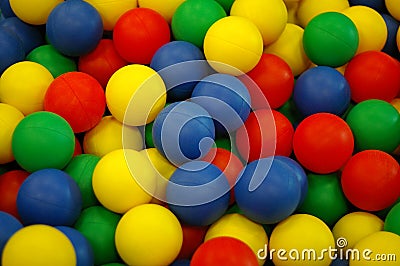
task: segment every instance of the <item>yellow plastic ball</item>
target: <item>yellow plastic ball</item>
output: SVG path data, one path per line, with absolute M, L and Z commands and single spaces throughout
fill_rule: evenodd
M 44 110 L 43 102 L 45 94 L 49 86 L 54 79 L 51 73 L 43 66 L 37 63 L 28 61 L 22 61 L 12 65 L 4 71 L 0 79 L 0 102 L 9 104 L 15 107 L 25 115 L 35 112 Z
M 112 31 L 117 21 L 122 14 L 129 10 L 137 7 L 137 0 L 112 0 L 114 1 L 106 0 L 84 0 L 93 6 L 97 10 L 101 17 L 103 22 L 103 28 L 108 31 Z
M 306 70 L 307 70 L 311 63 L 304 50 L 302 42 L 303 37 L 304 29 L 297 25 L 291 23 L 287 23 L 284 31 L 276 41 L 269 45 L 264 48 L 264 53 L 270 53 L 278 56 L 284 60 L 291 68 L 294 76 L 297 76 Z
M 105 91 L 107 105 L 110 112 L 117 120 L 125 124 L 133 126 L 140 126 L 152 122 L 156 116 L 166 104 L 166 87 L 160 75 L 154 70 L 147 66 L 138 64 L 131 64 L 121 68 L 114 73 L 109 80 Z
M 166 189 L 169 180 L 171 176 L 176 169 L 176 166 L 171 163 L 155 148 L 144 149 L 140 151 L 149 161 L 155 173 L 156 179 L 156 189 L 152 201 L 153 203 L 157 203 L 159 204 L 166 201 Z
M 353 248 L 358 251 L 360 255 L 359 260 L 356 256 L 355 259 L 350 259 L 350 266 L 399 266 L 400 250 L 400 236 L 391 232 L 380 231 L 372 234 L 364 238 L 357 243 Z
M 227 214 L 222 217 L 217 221 L 211 225 L 211 226 L 207 231 L 205 237 L 205 241 L 218 237 L 225 236 L 232 237 L 240 240 L 248 245 L 252 249 L 256 256 L 261 248 L 262 251 L 268 244 L 268 237 L 262 225 L 254 222 L 242 215 L 237 213 Z M 259 265 L 263 265 L 266 259 L 259 259 Z
M 326 12 L 339 12 L 347 8 L 349 8 L 349 4 L 348 0 L 322 0 L 324 1 L 318 0 L 300 0 L 297 12 L 297 16 L 299 21 L 299 25 L 305 28 L 309 21 L 317 15 Z
M 218 72 L 234 75 L 240 75 L 253 69 L 257 64 L 261 57 L 263 49 L 263 41 L 262 36 L 256 25 L 247 18 L 236 16 L 228 16 L 216 21 L 208 30 L 205 36 L 204 43 L 204 53 L 211 66 Z
M 353 22 L 358 30 L 359 36 L 359 44 L 356 54 L 371 50 L 380 51 L 384 46 L 386 42 L 387 38 L 387 29 L 386 24 L 382 16 L 378 12 L 371 8 L 366 6 L 356 5 L 358 6 L 352 6 L 342 11 L 342 13 L 349 17 Z
M 400 4 L 398 0 L 385 0 L 385 4 L 387 9 L 392 17 L 399 21 L 400 21 Z
M 306 214 L 295 214 L 280 222 L 273 230 L 270 237 L 269 254 L 272 258 L 275 266 L 305 266 L 329 266 L 332 261 L 328 253 L 322 253 L 327 250 L 336 248 L 334 238 L 328 226 L 323 221 L 316 217 Z
M 155 190 L 155 176 L 151 166 L 146 158 L 138 151 L 126 149 L 120 149 L 111 152 L 102 157 L 96 166 L 93 173 L 92 180 L 93 191 L 101 204 L 106 208 L 117 213 L 124 213 L 134 207 L 145 203 L 149 203 Z
M 18 124 L 24 117 L 24 116 L 19 110 L 12 106 L 4 103 L 0 103 L 0 164 L 5 164 L 13 161 L 14 159 L 11 146 L 12 140 L 12 136 L 15 128 Z
M 347 243 L 341 246 L 344 250 L 353 248 L 355 244 L 363 238 L 373 233 L 383 230 L 384 222 L 380 218 L 373 214 L 365 212 L 354 212 L 346 215 L 341 218 L 334 226 L 332 231 L 334 236 L 336 240 L 340 238 L 344 238 Z
M 19 265 L 40 266 L 51 266 L 55 265 L 60 266 L 67 266 L 76 265 L 76 254 L 73 246 L 68 237 L 59 230 L 51 226 L 38 224 L 24 227 L 11 236 L 4 248 L 1 261 L 3 266 L 15 266 Z
M 123 148 L 137 150 L 142 150 L 144 145 L 144 141 L 142 135 L 140 131 L 137 127 L 125 125 L 117 120 L 112 116 L 105 116 L 94 128 L 89 131 L 85 133 L 83 141 L 83 149 L 85 153 L 93 154 L 101 157 L 107 154 L 112 151 Z
M 154 204 L 144 204 L 133 208 L 123 215 L 117 226 L 115 236 L 115 242 L 118 253 L 126 264 L 131 265 L 140 265 L 153 266 L 168 265 L 172 263 L 179 253 L 183 240 L 183 234 L 181 226 L 178 220 L 172 212 L 162 206 Z
M 149 8 L 156 11 L 162 15 L 168 23 L 170 23 L 173 15 L 178 6 L 186 0 L 165 0 L 161 1 L 147 0 L 138 0 L 138 3 L 139 7 L 148 8 Z
M 236 0 L 233 4 L 230 11 L 230 15 L 237 16 L 241 16 L 247 18 L 253 22 L 258 28 L 262 36 L 264 45 L 270 44 L 276 40 L 283 31 L 286 25 L 288 18 L 288 14 L 287 9 L 283 0 L 271 0 L 267 1 L 263 0 Z
M 46 23 L 48 17 L 51 12 L 56 6 L 65 1 L 63 0 L 9 0 L 11 8 L 17 17 L 23 21 L 29 24 L 38 25 L 42 25 Z

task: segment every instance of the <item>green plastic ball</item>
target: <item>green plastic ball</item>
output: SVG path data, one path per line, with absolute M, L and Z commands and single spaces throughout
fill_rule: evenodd
M 220 4 L 213 0 L 190 0 L 182 3 L 176 10 L 172 18 L 171 24 L 172 32 L 176 40 L 187 41 L 201 48 L 207 31 L 214 22 L 226 16 L 226 13 L 224 9 Z
M 29 172 L 33 172 L 42 169 L 48 168 L 63 169 L 72 158 L 75 146 L 75 138 L 73 130 L 66 120 L 60 116 L 52 112 L 40 111 L 31 114 L 22 119 L 15 129 L 12 138 L 12 150 L 16 161 L 22 168 Z
M 99 203 L 94 193 L 92 185 L 92 176 L 95 168 L 101 157 L 95 155 L 89 154 L 82 154 L 74 157 L 69 163 L 64 170 L 67 173 L 75 180 L 79 187 L 81 192 L 82 198 L 82 208 L 84 209 L 92 206 L 99 205 Z
M 358 151 L 373 149 L 380 150 L 389 153 L 393 152 L 400 143 L 400 116 L 398 111 L 389 103 L 381 100 L 371 99 L 356 104 L 347 115 L 346 121 L 350 127 L 353 133 L 355 141 L 355 146 Z
M 26 60 L 38 63 L 46 67 L 53 76 L 55 78 L 67 72 L 77 71 L 77 66 L 74 60 L 62 54 L 58 51 L 51 45 L 44 45 L 38 47 L 33 50 L 27 55 Z
M 305 53 L 312 62 L 317 65 L 323 65 L 333 67 L 338 67 L 347 63 L 357 52 L 359 41 L 359 37 L 357 29 L 355 25 L 350 18 L 343 14 L 338 12 L 325 12 L 313 17 L 304 29 L 303 40 L 303 45 Z
M 308 191 L 303 203 L 299 207 L 297 211 L 301 213 L 311 214 L 319 218 L 329 226 L 333 226 L 339 219 L 349 212 L 349 205 L 342 191 L 340 181 L 336 173 L 331 174 L 321 175 L 310 173 L 308 176 Z
M 385 221 L 384 226 L 384 230 L 387 231 L 392 232 L 400 236 L 400 203 L 397 203 L 397 204 L 393 206 L 387 215 Z
M 121 216 L 108 210 L 101 206 L 94 206 L 83 210 L 74 227 L 85 236 L 91 245 L 94 253 L 94 259 L 95 265 L 98 265 L 110 263 L 120 260 L 115 246 L 114 237 L 117 226 Z
M 153 142 L 152 131 L 154 121 L 145 125 L 145 140 L 146 148 L 153 148 L 155 147 Z

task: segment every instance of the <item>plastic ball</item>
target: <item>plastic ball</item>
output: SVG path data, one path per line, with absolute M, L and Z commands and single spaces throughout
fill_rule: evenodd
M 30 172 L 46 168 L 54 168 L 61 169 L 66 166 L 73 156 L 75 144 L 75 137 L 71 127 L 63 118 L 54 113 L 42 111 L 31 114 L 22 119 L 15 129 L 12 138 L 12 150 L 18 164 L 24 169 Z
M 67 236 L 57 229 L 47 225 L 37 224 L 35 225 L 27 226 L 19 230 L 10 238 L 5 247 L 2 254 L 2 265 L 6 266 L 25 265 L 37 266 L 50 265 L 68 266 L 76 264 L 76 256 L 74 248 Z
M 1 131 L 0 132 L 1 139 L 0 146 L 0 164 L 8 163 L 14 161 L 14 156 L 12 152 L 12 136 L 15 129 L 18 124 L 25 116 L 16 108 L 11 105 L 3 103 L 0 103 L 0 117 L 2 117 L 0 124 Z
M 111 76 L 119 69 L 128 64 L 117 52 L 115 48 L 113 40 L 107 39 L 102 39 L 93 51 L 79 57 L 78 66 L 79 71 L 89 74 L 93 77 L 105 88 Z
M 365 150 L 354 155 L 346 164 L 343 169 L 341 178 L 342 188 L 347 199 L 354 205 L 362 210 L 371 211 L 378 211 L 388 207 L 395 203 L 400 195 L 400 180 L 399 163 L 390 155 L 384 152 L 376 150 Z
M 10 5 L 13 11 L 18 18 L 25 22 L 29 24 L 36 25 L 42 25 L 46 23 L 51 12 L 54 8 L 63 2 L 62 0 L 53 0 L 47 1 L 35 0 L 31 1 L 23 0 L 9 0 Z
M 93 50 L 97 45 L 101 39 L 103 34 L 103 25 L 101 17 L 95 8 L 90 4 L 85 1 L 64 1 L 54 8 L 49 15 L 46 25 L 46 34 L 50 44 L 52 44 L 57 50 L 66 55 L 71 56 L 81 56 Z
M 20 219 L 17 208 L 17 198 L 18 192 L 22 184 L 29 175 L 29 173 L 25 171 L 21 170 L 12 170 L 1 175 L 0 176 L 0 211 L 6 212 L 15 217 Z
M 305 52 L 302 44 L 303 40 L 304 29 L 297 25 L 291 23 L 287 23 L 285 29 L 276 41 L 268 45 L 264 49 L 264 53 L 273 54 L 283 59 L 290 67 L 294 76 L 297 76 L 303 72 L 308 68 L 311 63 Z
M 382 50 L 382 52 L 384 52 L 390 55 L 395 58 L 400 59 L 400 52 L 397 46 L 396 39 L 396 35 L 400 25 L 400 22 L 395 19 L 391 16 L 387 14 L 383 13 L 381 13 L 381 15 L 385 21 L 388 32 L 387 40 L 386 41 L 385 45 Z
M 234 131 L 241 127 L 248 117 L 251 110 L 251 102 L 250 95 L 245 85 L 237 78 L 231 75 L 218 73 L 207 76 L 198 83 L 193 90 L 190 101 L 198 104 L 208 112 L 214 120 L 216 134 L 225 132 L 225 129 L 228 133 Z
M 378 0 L 374 1 L 364 0 L 349 0 L 349 4 L 352 6 L 359 5 L 367 6 L 374 9 L 380 13 L 382 13 L 386 11 L 385 2 L 385 0 Z
M 176 40 L 187 41 L 202 49 L 205 37 L 207 32 L 211 26 L 213 24 L 227 15 L 223 8 L 216 1 L 206 0 L 196 0 L 192 1 L 184 1 L 179 5 L 172 16 L 171 25 L 172 32 Z
M 342 247 L 341 248 L 345 250 L 349 249 L 353 249 L 355 244 L 361 240 L 369 235 L 382 230 L 384 225 L 383 221 L 377 216 L 371 213 L 366 212 L 356 211 L 345 215 L 337 221 L 332 230 L 332 232 L 336 240 L 340 238 L 346 239 L 346 243 L 342 243 Z
M 98 201 L 94 193 L 92 185 L 92 178 L 94 170 L 96 166 L 100 159 L 98 156 L 90 154 L 81 154 L 73 158 L 63 170 L 68 174 L 74 179 L 78 186 L 80 190 L 82 198 L 82 209 L 84 209 L 91 206 L 98 205 Z
M 176 165 L 180 165 L 191 160 L 203 158 L 208 153 L 212 146 L 215 135 L 215 130 L 213 121 L 208 112 L 202 107 L 195 103 L 187 101 L 183 101 L 170 104 L 159 113 L 154 122 L 152 131 L 153 139 L 156 148 L 172 163 Z
M 308 191 L 304 201 L 296 211 L 300 213 L 305 213 L 316 216 L 323 221 L 329 226 L 333 226 L 340 218 L 349 212 L 349 205 L 342 191 L 340 181 L 336 173 L 324 175 L 318 175 L 309 173 L 308 176 Z
M 237 239 L 232 237 L 217 237 L 205 242 L 197 249 L 192 258 L 190 265 L 194 266 L 209 265 L 219 265 L 223 266 L 234 265 L 238 265 L 255 266 L 259 265 L 256 256 L 253 252 L 248 245 Z
M 1 211 L 0 212 L 0 228 L 2 229 L 0 232 L 0 252 L 2 252 L 5 245 L 12 235 L 23 227 L 22 225 L 15 217 L 8 213 Z
M 117 214 L 110 211 L 101 206 L 92 206 L 82 211 L 80 216 L 74 226 L 89 242 L 92 248 L 94 255 L 94 265 L 100 265 L 117 261 L 120 261 L 119 256 L 115 246 L 115 232 L 119 221 L 121 217 Z
M 293 100 L 300 113 L 305 116 L 309 116 L 313 114 L 325 112 L 326 113 L 331 113 L 340 116 L 346 111 L 350 103 L 351 97 L 351 93 L 349 84 L 343 75 L 335 69 L 327 66 L 317 66 L 303 72 L 298 78 L 294 87 L 293 96 Z
M 196 226 L 204 226 L 209 225 L 216 221 L 224 214 L 228 207 L 229 201 L 229 184 L 225 176 L 219 168 L 209 163 L 201 161 L 192 161 L 182 165 L 173 173 L 167 186 L 166 197 L 169 209 L 177 216 L 179 220 L 186 224 Z
M 106 88 L 106 98 L 107 106 L 113 116 L 122 123 L 132 126 L 140 126 L 152 122 L 164 106 L 166 102 L 166 88 L 164 83 L 159 74 L 148 66 L 135 64 L 131 64 L 123 67 L 116 71 L 111 77 Z
M 87 131 L 91 129 L 99 123 L 105 111 L 106 101 L 104 91 L 99 82 L 91 76 L 82 72 L 68 72 L 58 77 L 51 83 L 46 92 L 44 100 L 44 110 L 55 113 L 64 118 L 71 126 L 75 134 Z
M 237 206 L 242 210 L 244 215 L 254 221 L 263 224 L 271 224 L 279 222 L 292 214 L 296 209 L 299 203 L 301 195 L 301 190 L 300 183 L 294 171 L 286 162 L 278 160 L 274 161 L 273 157 L 267 157 L 251 162 L 244 168 L 234 189 Z
M 253 111 L 245 122 L 243 126 L 236 131 L 236 138 L 235 140 L 238 151 L 242 159 L 251 162 L 260 158 L 263 158 L 274 155 L 278 155 L 289 156 L 292 151 L 292 142 L 294 131 L 292 124 L 283 114 L 277 111 L 269 109 L 258 109 L 260 110 Z
M 248 88 L 251 98 L 251 106 L 253 110 L 268 108 L 268 105 L 274 109 L 281 107 L 286 101 L 288 101 L 292 94 L 294 85 L 294 77 L 290 67 L 283 59 L 275 55 L 263 53 L 259 62 L 251 71 L 247 73 L 247 76 L 239 76 L 239 78 Z
M 164 265 L 168 265 L 174 261 L 178 254 L 182 245 L 183 234 L 181 226 L 178 220 L 171 211 L 159 205 L 153 204 L 143 204 L 143 205 L 135 207 L 128 211 L 121 219 L 118 224 L 115 235 L 115 241 L 118 252 L 124 262 L 130 265 L 146 265 L 151 266 Z M 152 250 L 152 252 L 147 251 Z
M 173 102 L 183 100 L 189 98 L 197 82 L 207 76 L 210 72 L 210 68 L 208 64 L 204 59 L 204 54 L 199 48 L 190 42 L 182 41 L 173 41 L 164 45 L 158 49 L 151 60 L 150 67 L 157 71 L 164 81 L 166 85 L 167 91 L 168 101 Z
M 235 16 L 229 16 L 221 19 L 211 25 L 206 34 L 204 40 L 204 53 L 212 68 L 213 68 L 218 72 L 235 75 L 240 75 L 248 72 L 254 68 L 260 60 L 263 50 L 263 41 L 262 36 L 256 25 L 247 18 Z
M 75 229 L 71 227 L 63 226 L 57 226 L 56 228 L 66 235 L 71 242 L 74 248 L 76 256 L 76 266 L 89 266 L 94 265 L 94 256 L 92 248 L 89 242 L 80 232 Z
M 104 30 L 109 31 L 113 30 L 116 23 L 121 15 L 128 11 L 137 7 L 137 0 L 130 1 L 122 0 L 113 1 L 103 0 L 85 0 L 90 4 L 97 10 L 101 17 Z
M 338 12 L 326 12 L 313 17 L 304 29 L 303 42 L 304 50 L 310 60 L 317 65 L 324 65 L 332 67 L 338 67 L 346 64 L 356 53 L 359 43 L 359 38 L 357 28 L 350 18 Z
M 12 105 L 22 112 L 25 116 L 32 113 L 43 110 L 44 97 L 47 89 L 50 84 L 54 79 L 51 73 L 43 66 L 37 63 L 28 61 L 23 61 L 14 64 L 6 69 L 3 73 L 0 80 L 0 101 Z
M 342 9 L 342 13 L 347 16 L 352 20 L 356 27 L 359 35 L 359 43 L 357 51 L 357 55 L 358 54 L 365 51 L 371 50 L 380 51 L 384 46 L 386 42 L 387 38 L 387 31 L 385 22 L 381 15 L 378 12 L 371 8 L 366 6 L 352 6 L 343 10 Z
M 232 214 L 227 214 L 222 217 L 217 221 L 211 225 L 207 232 L 205 236 L 205 242 L 215 238 L 224 236 L 228 237 L 232 237 L 237 239 L 243 242 L 249 246 L 256 256 L 260 249 L 264 249 L 268 242 L 268 237 L 262 225 L 259 224 L 252 221 L 241 214 L 234 213 Z M 258 259 L 261 265 L 265 261 Z
M 325 174 L 334 172 L 340 169 L 352 155 L 354 147 L 354 138 L 350 128 L 343 119 L 335 115 L 327 113 L 318 113 L 305 118 L 297 127 L 293 139 L 293 147 L 294 153 L 299 163 L 304 167 L 309 170 L 319 174 Z
M 311 250 L 315 251 L 315 254 L 310 254 L 311 259 L 306 262 L 308 266 L 323 266 L 330 265 L 331 261 L 330 256 L 319 257 L 324 251 L 335 248 L 335 242 L 332 233 L 327 225 L 321 220 L 313 216 L 306 214 L 295 214 L 280 223 L 274 228 L 270 237 L 269 248 L 269 252 L 272 256 L 272 260 L 276 266 L 297 266 L 304 265 L 304 260 L 300 259 L 303 250 Z M 288 253 L 292 250 L 296 250 L 299 253 Z M 278 253 L 282 248 L 285 252 Z M 281 257 L 277 255 L 281 253 Z
M 161 14 L 168 23 L 170 24 L 173 16 L 175 14 L 176 10 L 184 1 L 185 0 L 165 0 L 161 2 L 157 1 L 147 0 L 138 0 L 138 3 L 139 7 L 145 8 L 149 8 L 154 10 Z
M 10 5 L 10 1 L 8 0 L 0 0 L 0 5 L 1 15 L 5 18 L 11 17 L 15 17 L 16 16 L 13 11 Z
M 34 224 L 63 225 L 73 225 L 79 216 L 81 211 L 82 201 L 79 188 L 75 181 L 66 173 L 57 169 L 43 169 L 33 173 L 21 184 L 17 197 L 17 209 L 22 221 L 26 225 Z
M 398 3 L 394 0 L 385 0 L 385 5 L 391 16 L 395 18 L 396 20 L 400 21 L 400 9 Z
M 366 51 L 355 56 L 347 65 L 344 75 L 350 86 L 351 92 L 351 97 L 354 102 L 360 102 L 371 99 L 378 99 L 390 102 L 397 96 L 400 90 L 400 63 L 395 59 L 386 53 L 379 51 Z
M 391 104 L 381 100 L 371 99 L 359 103 L 352 108 L 349 112 L 346 119 L 347 124 L 349 125 L 354 135 L 355 145 L 356 149 L 360 151 L 362 150 L 375 149 L 381 150 L 390 153 L 396 149 L 400 142 L 400 135 L 397 133 L 400 132 L 400 117 L 399 113 Z
M 183 260 L 176 260 L 171 264 L 169 265 L 172 266 L 190 266 L 190 260 L 186 259 L 181 259 Z
M 314 17 L 322 13 L 329 12 L 339 12 L 349 7 L 349 2 L 346 0 L 331 0 L 327 1 L 309 0 L 303 0 L 299 2 L 297 10 L 297 16 L 299 24 L 301 27 L 305 28 Z
M 287 10 L 286 6 L 282 0 L 274 0 L 270 1 L 254 0 L 249 1 L 247 0 L 238 0 L 233 2 L 230 12 L 230 16 L 240 16 L 245 17 L 251 20 L 258 28 L 262 36 L 264 45 L 267 45 L 275 41 L 280 35 L 283 31 L 286 25 L 288 17 Z
M 85 153 L 92 154 L 101 157 L 112 151 L 124 148 L 136 150 L 141 150 L 143 147 L 143 138 L 141 133 L 138 127 L 125 125 L 123 124 L 112 116 L 104 116 L 100 122 L 92 129 L 85 133 L 83 141 L 83 148 Z
M 385 219 L 384 226 L 384 228 L 382 228 L 386 231 L 392 232 L 400 236 L 400 226 L 399 228 L 400 221 L 400 203 L 397 203 L 391 208 Z
M 177 257 L 177 259 L 190 259 L 199 246 L 204 242 L 204 238 L 208 228 L 207 226 L 192 226 L 184 224 L 181 223 L 182 231 L 183 233 L 183 237 L 182 246 L 179 253 Z
M 394 266 L 398 264 L 397 258 L 400 256 L 400 251 L 398 248 L 400 245 L 400 236 L 393 233 L 389 232 L 380 231 L 370 235 L 360 240 L 354 247 L 354 249 L 367 253 L 366 256 L 360 256 L 360 260 L 352 260 L 350 264 L 352 266 L 362 266 L 372 264 L 370 265 L 385 266 Z M 366 251 L 367 249 L 368 253 Z
M 151 9 L 145 8 L 134 8 L 121 15 L 114 26 L 113 35 L 114 44 L 117 51 L 123 59 L 131 63 L 144 64 L 149 64 L 157 49 L 170 41 L 170 29 L 166 20 L 157 12 Z
M 25 23 L 16 17 L 12 17 L 4 19 L 0 23 L 0 28 L 4 29 L 9 32 L 15 35 L 21 42 L 23 46 L 25 53 L 26 54 L 35 48 L 39 46 L 44 42 L 43 38 L 39 29 L 31 25 Z
M 1 29 L 0 32 L 0 73 L 3 73 L 7 68 L 16 63 L 22 61 L 25 57 L 25 53 L 24 48 L 21 42 L 17 37 L 3 29 Z
M 47 44 L 48 45 L 43 45 L 38 47 L 34 49 L 26 56 L 26 60 L 38 63 L 42 65 L 49 70 L 49 71 L 53 76 L 55 78 L 67 72 L 76 71 L 77 67 L 74 60 L 62 54 L 58 51 L 51 45 Z

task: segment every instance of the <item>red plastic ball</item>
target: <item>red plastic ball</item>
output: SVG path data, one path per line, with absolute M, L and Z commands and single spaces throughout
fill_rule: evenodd
M 183 224 L 182 223 L 183 239 L 182 246 L 179 254 L 178 255 L 177 259 L 190 259 L 193 255 L 197 248 L 203 243 L 205 235 L 207 231 L 208 227 L 203 227 L 191 226 Z
M 113 32 L 113 38 L 116 50 L 126 61 L 139 64 L 149 64 L 156 51 L 162 46 L 170 41 L 170 30 L 169 25 L 162 15 L 152 9 L 144 8 L 134 8 L 124 13 L 116 22 Z
M 352 155 L 354 147 L 354 140 L 352 132 L 350 128 L 343 119 L 335 115 L 327 113 L 317 113 L 306 118 L 299 124 L 295 131 L 293 139 L 293 145 L 294 153 L 299 163 L 309 170 L 319 174 L 325 174 L 337 171 L 343 167 L 344 165 Z
M 192 258 L 190 265 L 195 266 L 213 265 L 224 266 L 238 265 L 245 266 L 257 266 L 258 264 L 257 258 L 255 254 L 248 245 L 241 241 L 235 238 L 229 237 L 217 237 L 209 240 L 205 242 L 197 249 Z
M 104 89 L 105 88 L 112 74 L 116 72 L 120 68 L 128 64 L 118 53 L 115 48 L 112 40 L 108 39 L 102 39 L 94 50 L 88 54 L 84 55 L 79 58 L 78 67 L 79 71 L 84 72 L 88 74 L 97 79 Z
M 20 218 L 18 213 L 17 206 L 16 202 L 19 189 L 21 185 L 30 174 L 26 171 L 20 170 L 13 170 L 0 175 L 0 210 L 8 213 L 19 219 Z
M 291 96 L 294 88 L 294 78 L 293 73 L 289 65 L 284 60 L 277 56 L 272 54 L 263 54 L 258 64 L 251 71 L 247 73 L 248 78 L 245 76 L 239 77 L 247 86 L 251 97 L 252 109 L 262 109 L 267 108 L 266 101 L 268 101 L 269 106 L 274 109 L 281 107 Z
M 377 150 L 365 150 L 354 155 L 347 163 L 343 169 L 341 178 L 342 188 L 347 199 L 354 205 L 362 210 L 371 211 L 377 211 L 382 210 L 394 204 L 400 196 L 400 178 L 399 163 L 389 154 L 385 152 Z
M 106 102 L 104 90 L 100 84 L 96 79 L 85 73 L 81 72 L 68 72 L 56 78 L 49 86 L 45 95 L 44 104 L 44 110 L 55 113 L 64 118 L 70 125 L 75 133 L 85 132 L 97 125 L 100 121 L 105 111 Z
M 275 110 L 267 109 L 259 109 L 251 113 L 242 127 L 237 130 L 236 137 L 236 145 L 241 157 L 249 162 L 262 158 L 275 155 L 289 156 L 292 151 L 292 143 L 294 132 L 291 122 L 281 113 Z
M 344 75 L 350 85 L 352 101 L 359 102 L 370 99 L 378 99 L 390 102 L 397 96 L 400 91 L 400 63 L 395 59 L 383 52 L 379 51 L 366 51 L 355 56 L 348 64 L 345 70 Z

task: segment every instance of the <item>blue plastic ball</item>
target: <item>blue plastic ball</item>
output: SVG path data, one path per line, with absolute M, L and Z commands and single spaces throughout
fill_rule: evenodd
M 164 108 L 157 116 L 153 124 L 152 133 L 154 146 L 172 163 L 176 165 L 180 165 L 191 160 L 203 158 L 206 155 L 214 144 L 215 134 L 215 130 L 213 121 L 207 111 L 198 104 L 186 101 L 182 101 L 173 103 Z
M 25 54 L 27 54 L 32 50 L 37 47 L 43 44 L 44 42 L 42 35 L 38 27 L 35 27 L 24 22 L 16 17 L 7 18 L 0 22 L 0 28 L 4 29 L 10 33 L 15 35 L 22 43 Z
M 22 44 L 20 40 L 15 36 L 11 34 L 4 29 L 0 29 L 0 74 L 2 74 L 7 68 L 15 63 L 22 61 L 25 57 L 25 52 Z
M 1 211 L 0 212 L 0 254 L 1 254 L 4 247 L 9 238 L 16 232 L 23 227 L 21 223 L 13 216 L 5 212 Z
M 95 49 L 103 35 L 103 25 L 101 17 L 97 10 L 91 5 L 85 1 L 69 0 L 70 1 L 65 1 L 58 5 L 51 11 L 46 24 L 46 32 L 49 42 L 60 52 L 68 56 L 80 56 L 88 53 Z
M 385 12 L 386 10 L 385 0 L 372 0 L 374 1 L 368 0 L 349 0 L 350 7 L 351 6 L 360 5 L 369 7 L 377 11 L 378 12 Z
M 0 0 L 0 6 L 1 14 L 5 17 L 3 18 L 14 17 L 16 16 L 11 7 L 10 4 L 9 0 Z
M 184 164 L 175 171 L 172 175 L 166 189 L 166 200 L 171 211 L 177 216 L 179 220 L 186 224 L 194 226 L 206 226 L 212 224 L 222 216 L 227 210 L 229 203 L 229 191 L 230 187 L 226 177 L 219 168 L 209 163 L 201 161 L 193 161 Z
M 335 69 L 327 66 L 317 66 L 302 73 L 297 80 L 294 89 L 293 96 L 293 100 L 300 113 L 305 116 L 309 116 L 316 113 L 325 112 L 341 116 L 347 109 L 350 103 L 351 97 L 350 87 L 347 81 L 341 73 Z
M 349 261 L 343 259 L 343 260 L 339 258 L 336 258 L 335 261 L 334 259 L 330 265 L 331 266 L 349 266 Z M 343 250 L 343 254 L 346 254 L 345 250 L 344 252 Z M 337 252 L 340 253 L 340 251 Z M 342 255 L 345 256 L 347 255 Z M 348 252 L 347 254 L 349 254 Z M 338 255 L 340 255 L 339 253 Z
M 274 160 L 274 157 L 267 157 L 251 162 L 244 168 L 239 176 L 238 182 L 234 188 L 236 203 L 245 216 L 254 221 L 263 224 L 273 224 L 281 221 L 291 215 L 296 209 L 299 203 L 301 195 L 301 186 L 294 170 L 286 163 L 281 160 Z
M 73 245 L 77 259 L 77 263 L 76 266 L 90 266 L 94 265 L 94 255 L 93 250 L 89 242 L 84 235 L 77 230 L 71 227 L 65 226 L 57 226 L 56 228 L 62 232 L 66 235 Z
M 190 97 L 193 89 L 197 82 L 209 74 L 211 70 L 205 59 L 203 52 L 196 46 L 190 42 L 182 41 L 173 41 L 164 45 L 158 49 L 151 60 L 150 67 L 157 71 L 164 80 L 167 90 L 167 96 L 168 102 L 172 102 L 184 100 Z
M 225 130 L 228 132 L 232 132 L 241 127 L 249 115 L 251 110 L 251 103 L 249 91 L 248 91 L 246 86 L 236 77 L 231 75 L 217 73 L 206 77 L 197 84 L 192 93 L 191 101 L 198 104 L 207 110 L 216 123 L 217 133 L 221 133 Z
M 59 226 L 63 225 L 70 226 L 76 221 L 80 214 L 82 203 L 80 191 L 78 186 L 72 177 L 60 170 L 56 169 L 44 169 L 32 173 L 22 184 L 17 195 L 17 208 L 22 221 L 25 225 L 36 224 L 45 224 L 53 226 Z
M 182 260 L 177 260 L 173 262 L 170 266 L 190 266 L 190 260 L 184 259 L 180 259 Z
M 396 35 L 400 25 L 400 22 L 395 19 L 391 16 L 387 14 L 381 14 L 385 22 L 387 29 L 388 33 L 387 38 L 385 45 L 382 50 L 384 52 L 399 60 L 400 60 L 400 53 L 398 47 L 397 48 Z

